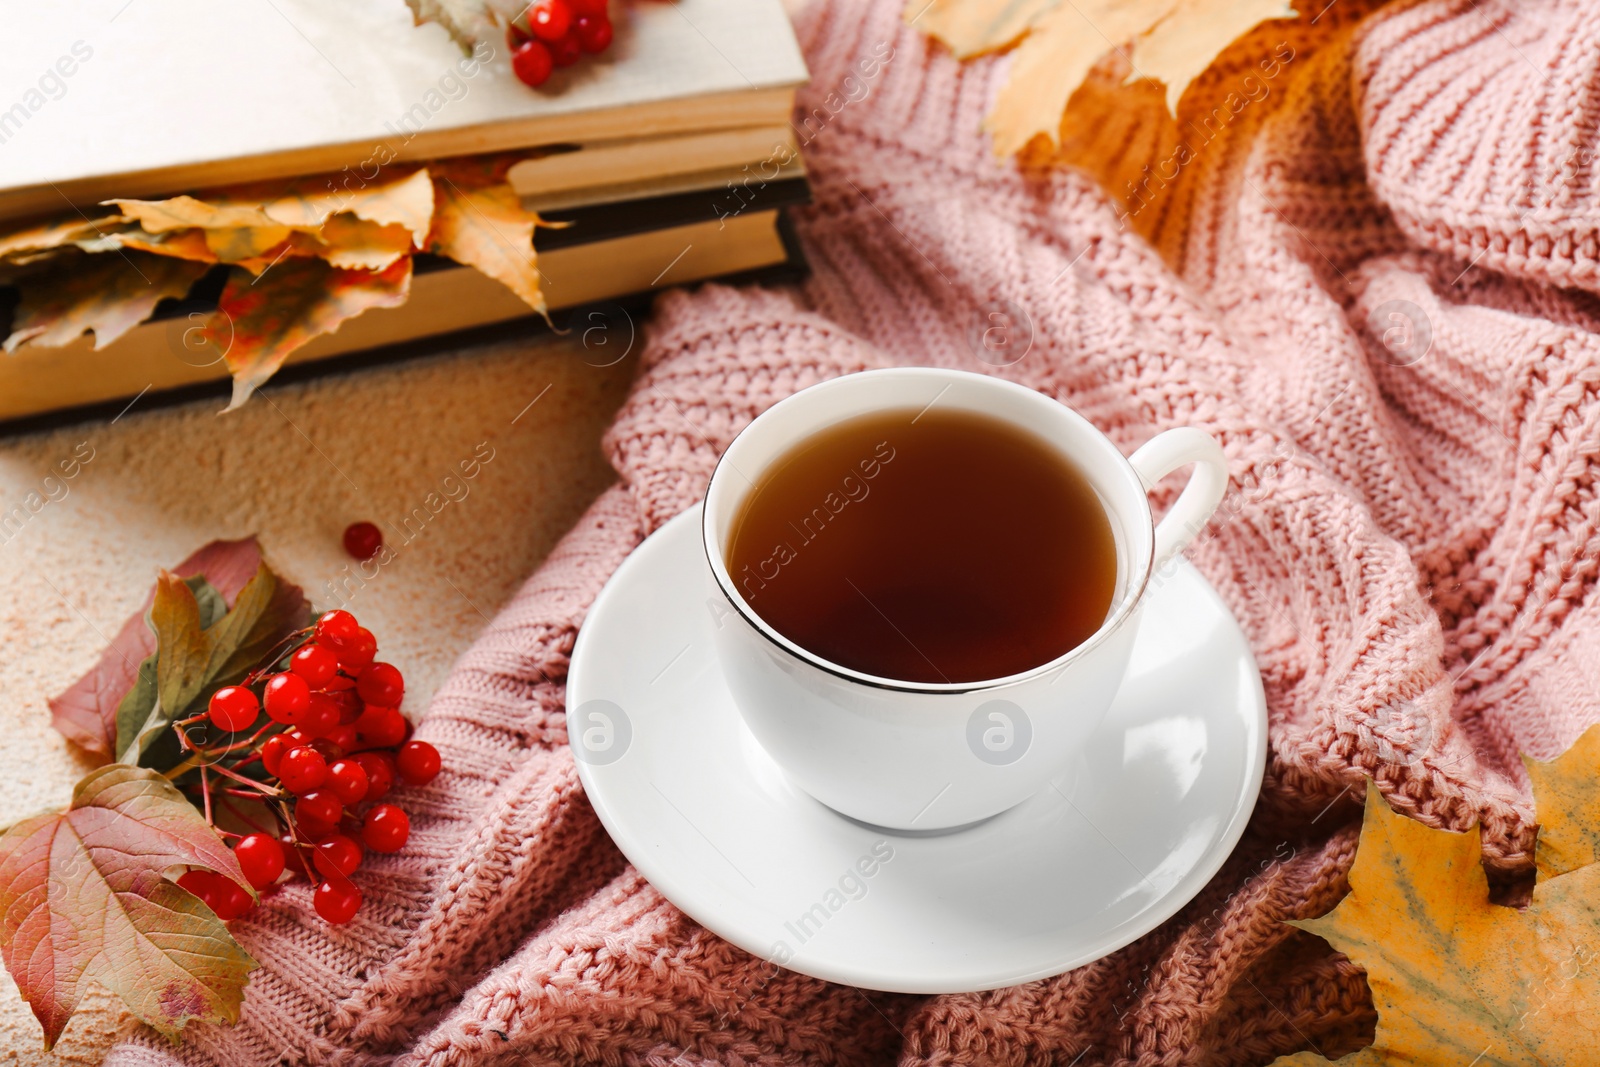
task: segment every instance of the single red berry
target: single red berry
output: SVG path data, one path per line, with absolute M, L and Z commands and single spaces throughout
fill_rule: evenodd
M 250 690 L 241 686 L 228 686 L 215 691 L 208 704 L 208 713 L 212 722 L 222 729 L 231 732 L 243 731 L 253 724 L 259 712 L 259 703 L 255 694 Z
M 362 834 L 363 843 L 372 850 L 384 853 L 393 853 L 403 848 L 409 838 L 409 819 L 404 811 L 394 804 L 378 804 L 367 813 L 363 821 Z
M 423 785 L 428 783 L 439 773 L 441 766 L 441 758 L 436 748 L 427 742 L 411 740 L 403 744 L 398 751 L 395 758 L 400 777 L 409 785 Z
M 607 0 L 567 0 L 568 7 L 575 18 L 579 17 L 602 18 L 606 17 L 608 5 Z
M 264 833 L 252 833 L 240 839 L 234 847 L 235 856 L 247 880 L 258 890 L 265 889 L 275 883 L 285 868 L 285 857 L 282 847 L 276 838 Z
M 300 648 L 291 656 L 290 665 L 291 671 L 303 678 L 311 689 L 323 689 L 336 676 L 339 664 L 339 655 L 331 649 L 314 643 L 308 643 Z
M 198 898 L 215 912 L 219 877 L 212 872 L 198 869 L 190 869 L 177 878 L 177 884 Z
M 387 753 L 375 752 L 360 752 L 354 758 L 366 772 L 368 780 L 368 790 L 363 799 L 370 802 L 379 800 L 392 789 L 397 772 L 393 759 Z
M 268 679 L 265 689 L 265 706 L 269 716 L 279 723 L 295 723 L 299 716 L 304 714 L 310 702 L 311 692 L 304 678 L 297 674 L 285 672 L 273 675 Z
M 597 17 L 591 16 L 581 16 L 574 20 L 573 27 L 583 51 L 593 54 L 601 53 L 607 49 L 613 41 L 614 34 L 612 23 L 602 15 Z
M 214 894 L 214 902 L 208 902 L 217 916 L 225 922 L 241 917 L 254 908 L 254 901 L 247 891 L 231 879 L 218 875 Z
M 348 673 L 357 674 L 372 662 L 375 657 L 377 649 L 376 641 L 370 630 L 360 627 L 355 636 L 341 648 L 339 655 L 340 666 Z
M 537 87 L 545 83 L 550 76 L 553 66 L 552 56 L 544 44 L 536 40 L 529 40 L 516 47 L 512 54 L 512 66 L 515 76 L 525 84 L 531 87 Z
M 314 907 L 318 914 L 330 924 L 339 925 L 349 922 L 354 916 L 362 901 L 360 891 L 350 884 L 337 886 L 330 882 L 323 882 L 314 892 Z
M 309 696 L 306 708 L 295 720 L 295 725 L 300 732 L 313 738 L 323 738 L 340 725 L 342 711 L 341 706 L 323 693 L 314 693 Z
M 370 784 L 365 770 L 359 762 L 351 757 L 335 761 L 329 767 L 326 786 L 335 793 L 344 804 L 353 805 L 364 801 Z
M 321 787 L 326 780 L 328 770 L 327 762 L 322 753 L 310 746 L 300 746 L 291 749 L 283 755 L 279 765 L 278 775 L 285 789 L 294 794 L 302 796 Z
M 322 615 L 318 620 L 315 627 L 315 639 L 321 644 L 334 646 L 336 652 L 355 636 L 360 627 L 355 617 L 347 611 L 333 610 Z
M 325 877 L 332 878 L 337 874 L 348 877 L 357 869 L 363 859 L 363 852 L 359 843 L 351 837 L 341 833 L 334 833 L 318 839 L 313 859 L 315 866 Z
M 268 774 L 275 776 L 279 774 L 282 758 L 292 745 L 288 738 L 282 734 L 276 734 L 267 738 L 263 743 L 260 751 L 262 763 Z
M 403 677 L 398 669 L 388 663 L 376 662 L 362 670 L 358 678 L 357 692 L 365 703 L 397 708 L 403 699 L 404 689 Z
M 338 725 L 323 739 L 333 751 L 329 754 L 333 759 L 337 759 L 353 752 L 360 744 L 359 736 L 354 723 Z
M 550 48 L 553 64 L 557 67 L 567 67 L 577 62 L 581 55 L 582 45 L 576 34 L 570 31 L 567 35 L 559 40 L 550 44 Z
M 529 10 L 527 20 L 533 35 L 543 41 L 553 43 L 558 41 L 567 35 L 571 22 L 571 11 L 565 0 L 542 0 Z
M 404 717 L 395 708 L 369 704 L 355 724 L 362 747 L 383 748 L 392 748 L 404 743 L 407 723 Z
M 357 560 L 366 561 L 377 555 L 383 544 L 383 536 L 381 530 L 371 522 L 362 521 L 348 525 L 343 534 L 343 545 L 347 553 Z
M 344 806 L 338 795 L 329 789 L 318 789 L 306 793 L 300 796 L 295 805 L 295 817 L 303 824 L 313 824 L 330 828 L 337 825 Z

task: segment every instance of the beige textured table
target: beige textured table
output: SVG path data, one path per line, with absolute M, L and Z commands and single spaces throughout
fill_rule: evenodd
M 0 526 L 0 682 L 0 825 L 65 804 L 76 779 L 92 765 L 50 729 L 46 700 L 85 671 L 152 584 L 157 566 L 172 565 L 209 539 L 258 533 L 271 562 L 323 608 L 331 603 L 326 589 L 351 563 L 339 544 L 343 527 L 362 518 L 378 523 L 395 547 L 399 523 L 436 491 L 448 500 L 349 605 L 378 636 L 382 656 L 407 673 L 406 711 L 419 714 L 455 658 L 614 475 L 599 454 L 598 438 L 625 394 L 634 359 L 606 368 L 592 367 L 576 344 L 502 345 L 264 391 L 237 412 L 220 417 L 221 400 L 141 413 L 139 404 L 118 418 L 0 442 L 0 512 L 8 512 L 34 491 L 55 497 L 14 531 Z M 0 977 L 0 1064 L 97 1064 L 125 1019 L 115 998 L 94 990 L 52 1054 L 44 1055 L 38 1025 L 8 977 Z M 94 450 L 75 478 L 46 486 L 44 478 L 77 448 Z M 443 482 L 486 444 L 494 456 L 472 481 Z

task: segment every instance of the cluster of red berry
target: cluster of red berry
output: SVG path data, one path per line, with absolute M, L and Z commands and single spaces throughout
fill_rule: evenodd
M 607 0 L 537 0 L 508 26 L 507 42 L 512 51 L 512 68 L 519 80 L 532 87 L 540 86 L 549 78 L 554 68 L 573 65 L 583 53 L 597 54 L 606 50 L 612 42 L 614 33 L 607 11 Z
M 361 904 L 361 893 L 348 878 L 362 862 L 365 849 L 391 854 L 406 845 L 410 827 L 408 815 L 395 804 L 381 802 L 397 782 L 422 786 L 440 771 L 440 755 L 432 745 L 410 739 L 410 725 L 398 709 L 405 691 L 402 673 L 389 663 L 375 662 L 376 640 L 348 611 L 334 610 L 319 617 L 308 640 L 289 655 L 287 671 L 252 674 L 242 685 L 220 688 L 211 698 L 204 718 L 231 735 L 255 728 L 264 708 L 266 720 L 244 744 L 260 739 L 259 749 L 220 773 L 248 785 L 239 772 L 258 760 L 267 777 L 256 796 L 232 788 L 226 793 L 262 803 L 283 827 L 280 833 L 232 834 L 235 856 L 247 880 L 260 891 L 275 886 L 286 870 L 319 882 L 313 897 L 316 911 L 330 924 L 349 922 Z M 253 904 L 248 893 L 228 878 L 203 870 L 190 870 L 177 880 L 225 921 L 246 913 Z M 184 734 L 187 747 L 200 749 Z

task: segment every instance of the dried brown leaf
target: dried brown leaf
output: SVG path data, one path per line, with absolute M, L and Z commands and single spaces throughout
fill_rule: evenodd
M 182 297 L 209 267 L 201 263 L 131 252 L 79 258 L 23 281 L 10 336 L 4 341 L 5 352 L 13 352 L 24 343 L 56 347 L 68 344 L 88 330 L 95 334 L 95 349 L 100 349 L 148 317 L 163 297 Z

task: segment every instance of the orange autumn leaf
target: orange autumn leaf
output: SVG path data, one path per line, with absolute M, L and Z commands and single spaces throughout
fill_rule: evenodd
M 1547 764 L 1526 761 L 1541 824 L 1535 852 L 1540 875 L 1526 909 L 1491 904 L 1478 833 L 1436 830 L 1392 812 L 1371 786 L 1348 896 L 1326 917 L 1292 923 L 1324 938 L 1365 970 L 1379 1017 L 1374 1044 L 1335 1062 L 1352 1067 L 1392 1064 L 1466 1064 L 1526 1067 L 1594 1062 L 1600 1030 L 1600 902 L 1600 727 L 1593 727 L 1559 759 Z M 1275 1060 L 1274 1067 L 1317 1067 L 1330 1062 L 1313 1051 Z
M 947 45 L 957 56 L 968 57 L 1018 43 L 1006 83 L 1002 87 L 985 122 L 999 156 L 1017 153 L 1039 137 L 1057 146 L 1062 118 L 1071 98 L 1100 60 L 1113 51 L 1125 57 L 1135 79 L 1152 79 L 1166 84 L 1168 109 L 1174 113 L 1185 90 L 1231 42 L 1265 20 L 1295 16 L 1287 0 L 931 0 L 908 0 L 905 19 Z
M 202 335 L 205 344 L 221 354 L 234 378 L 233 397 L 226 411 L 239 407 L 259 385 L 269 379 L 291 352 L 318 336 L 336 331 L 342 323 L 372 308 L 403 305 L 409 294 L 412 263 L 408 255 L 381 272 L 338 269 L 320 259 L 288 259 L 257 278 L 239 269 L 233 272 Z
M 317 238 L 326 246 L 319 254 L 333 266 L 348 269 L 384 270 L 400 258 L 411 253 L 414 243 L 412 231 L 405 226 L 396 224 L 381 224 L 347 215 L 342 214 L 331 217 L 323 226 Z
M 159 297 L 137 292 L 108 257 L 84 269 L 83 251 L 187 263 L 160 269 L 172 286 L 219 261 L 242 269 L 231 276 L 218 309 L 203 328 L 185 332 L 227 364 L 235 379 L 234 408 L 275 371 L 290 352 L 369 307 L 396 307 L 408 298 L 412 253 L 425 247 L 473 267 L 508 286 L 537 311 L 545 310 L 532 242 L 537 215 L 524 209 L 505 175 L 527 153 L 449 160 L 369 182 L 347 173 L 250 184 L 157 200 L 108 200 L 119 211 L 93 220 L 63 219 L 0 235 L 0 281 L 39 285 L 26 310 L 34 307 L 8 344 L 53 343 L 95 327 L 100 345 L 150 315 Z M 68 278 L 58 265 L 84 271 L 79 279 Z M 93 325 L 78 325 L 69 312 Z
M 13 352 L 24 343 L 55 347 L 71 343 L 86 331 L 94 333 L 96 350 L 102 348 L 149 316 L 163 297 L 182 298 L 209 267 L 205 264 L 135 252 L 76 259 L 19 283 L 20 297 L 13 317 L 11 334 L 4 341 L 4 351 Z
M 506 173 L 520 157 L 506 156 L 452 160 L 430 164 L 436 195 L 432 230 L 428 236 L 427 250 L 473 267 L 507 286 L 536 311 L 546 311 L 533 243 L 534 228 L 541 223 L 537 214 L 526 209 L 506 179 Z
M 241 198 L 255 195 L 267 216 L 277 222 L 298 230 L 315 231 L 336 217 L 346 215 L 381 226 L 400 226 L 411 233 L 413 246 L 423 247 L 429 229 L 433 208 L 433 189 L 427 169 L 420 169 L 400 177 L 370 183 L 337 175 L 327 175 L 301 179 L 274 188 L 261 185 L 234 187 L 229 194 Z

